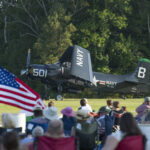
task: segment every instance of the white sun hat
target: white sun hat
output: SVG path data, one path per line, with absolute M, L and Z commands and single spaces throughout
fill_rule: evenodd
M 59 119 L 58 111 L 56 107 L 52 106 L 53 107 L 50 107 L 47 109 L 43 111 L 44 116 L 48 119 L 51 120 Z

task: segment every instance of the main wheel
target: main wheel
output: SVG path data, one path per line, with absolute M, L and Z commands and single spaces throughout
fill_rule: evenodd
M 61 94 L 57 94 L 55 98 L 55 99 L 59 101 L 63 100 L 63 96 Z

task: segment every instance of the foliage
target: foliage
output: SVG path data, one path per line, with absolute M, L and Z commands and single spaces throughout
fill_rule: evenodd
M 21 1 L 13 0 L 14 1 L 6 0 L 0 0 L 0 57 L 1 55 L 0 65 L 4 67 L 18 76 L 26 82 L 33 88 L 40 93 L 43 93 L 43 85 L 39 83 L 36 83 L 20 76 L 20 70 L 25 68 L 27 50 L 31 47 L 32 58 L 30 63 L 55 63 L 68 46 L 76 44 L 89 50 L 91 54 L 92 62 L 92 67 L 94 71 L 100 71 L 106 73 L 122 74 L 132 71 L 136 64 L 139 58 L 144 57 L 150 60 L 150 54 L 149 50 L 150 46 L 150 1 L 146 0 L 92 0 L 61 0 L 57 1 L 49 0 L 19 0 Z M 87 95 L 92 96 L 91 91 L 85 91 L 82 95 Z

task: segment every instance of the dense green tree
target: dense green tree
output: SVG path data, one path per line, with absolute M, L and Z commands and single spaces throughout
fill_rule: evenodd
M 75 31 L 75 27 L 74 26 L 70 21 L 71 18 L 69 14 L 68 16 L 64 7 L 61 3 L 56 3 L 53 7 L 50 12 L 50 14 L 48 17 L 48 22 L 44 23 L 42 27 L 42 31 L 36 43 L 35 44 L 35 50 L 36 50 L 38 55 L 39 55 L 40 62 L 45 63 L 53 63 L 57 61 L 58 59 L 66 49 L 68 46 L 72 45 L 71 36 L 74 31 Z

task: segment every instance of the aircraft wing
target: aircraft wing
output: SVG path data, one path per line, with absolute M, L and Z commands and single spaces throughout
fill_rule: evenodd
M 68 47 L 68 48 L 64 53 L 60 59 L 59 60 L 60 63 L 66 62 L 70 62 L 71 64 L 70 75 L 87 81 L 93 83 L 93 74 L 92 70 L 91 59 L 89 51 L 79 46 L 75 45 L 76 46 Z
M 72 75 L 88 81 L 93 82 L 93 74 L 92 70 L 91 59 L 89 51 L 83 48 L 76 45 L 73 48 L 72 58 L 71 63 L 71 69 L 70 74 Z

